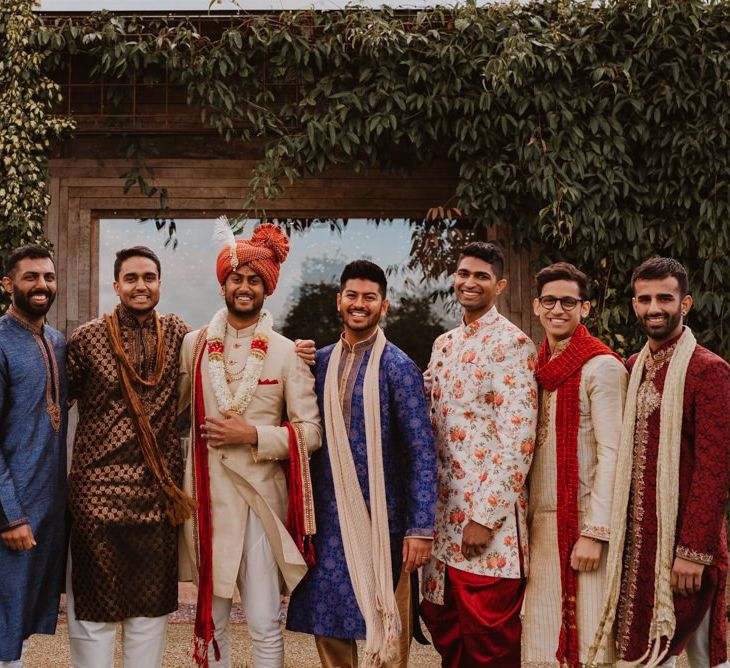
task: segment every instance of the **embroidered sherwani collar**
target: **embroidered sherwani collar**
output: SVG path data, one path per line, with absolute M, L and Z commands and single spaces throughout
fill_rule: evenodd
M 495 324 L 500 316 L 495 304 L 486 313 L 476 320 L 468 324 L 465 323 L 463 316 L 462 317 L 461 326 L 462 334 L 467 337 L 474 335 L 480 330 L 491 326 Z
M 676 349 L 677 344 L 684 331 L 684 327 L 681 333 L 669 340 L 665 342 L 655 351 L 651 351 L 646 361 L 646 370 L 650 377 L 653 378 L 653 374 L 670 361 Z
M 363 352 L 372 348 L 377 338 L 378 329 L 377 327 L 370 337 L 362 341 L 359 341 L 351 345 L 346 339 L 344 333 L 341 335 L 340 339 L 342 343 L 344 351 L 347 353 L 352 353 Z

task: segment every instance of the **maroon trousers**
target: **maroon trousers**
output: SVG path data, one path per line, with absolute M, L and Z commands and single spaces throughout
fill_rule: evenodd
M 519 668 L 521 659 L 521 626 L 520 613 L 526 582 L 525 578 L 509 579 L 471 574 L 446 566 L 446 573 L 444 606 L 438 605 L 426 600 L 421 601 L 421 615 L 431 635 L 435 647 L 441 656 L 443 668 Z

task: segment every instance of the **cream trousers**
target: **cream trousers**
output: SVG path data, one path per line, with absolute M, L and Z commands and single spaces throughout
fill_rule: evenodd
M 709 638 L 710 618 L 711 610 L 708 610 L 697 630 L 690 639 L 686 647 L 686 652 L 691 668 L 709 668 L 710 664 L 709 653 Z M 676 667 L 677 657 L 675 656 L 662 664 L 661 667 L 672 668 Z M 713 668 L 730 668 L 730 662 L 725 662 Z
M 73 668 L 114 668 L 114 656 L 116 640 L 117 623 L 93 622 L 78 620 L 75 614 L 73 594 L 71 587 L 71 561 L 69 556 L 67 575 L 67 608 L 68 628 Z M 161 668 L 166 642 L 168 615 L 158 617 L 136 617 L 122 620 L 122 665 L 126 668 Z
M 279 570 L 260 519 L 253 511 L 249 509 L 244 540 L 243 555 L 238 574 L 237 583 L 253 646 L 253 668 L 284 668 L 284 644 L 280 621 L 281 607 Z M 214 596 L 212 607 L 215 629 L 214 636 L 220 651 L 220 661 L 216 661 L 212 645 L 209 649 L 210 668 L 231 668 L 231 650 L 228 629 L 232 600 Z

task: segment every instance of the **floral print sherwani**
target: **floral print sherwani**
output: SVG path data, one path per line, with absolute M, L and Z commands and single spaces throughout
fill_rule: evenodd
M 467 325 L 463 324 L 435 340 L 425 379 L 431 405 L 431 417 L 437 443 L 438 489 L 432 559 L 424 569 L 423 590 L 425 598 L 436 604 L 443 604 L 445 566 L 480 575 L 504 578 L 521 578 L 520 550 L 527 570 L 526 490 L 525 482 L 534 450 L 537 415 L 536 350 L 531 340 L 493 307 L 479 319 Z M 468 560 L 461 555 L 462 530 L 470 519 L 493 530 L 491 544 L 480 557 Z

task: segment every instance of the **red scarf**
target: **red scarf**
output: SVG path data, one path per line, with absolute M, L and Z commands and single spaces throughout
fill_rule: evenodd
M 556 416 L 557 527 L 562 591 L 562 618 L 556 658 L 560 663 L 575 666 L 579 665 L 579 650 L 576 621 L 577 574 L 570 565 L 571 552 L 580 535 L 578 512 L 579 472 L 577 440 L 580 418 L 580 384 L 582 367 L 589 360 L 598 355 L 611 355 L 621 360 L 611 349 L 590 334 L 583 325 L 579 324 L 565 350 L 552 359 L 547 340 L 543 341 L 539 351 L 536 377 L 542 388 L 548 391 L 557 391 Z
M 201 367 L 203 358 L 206 352 L 204 328 L 195 343 L 195 368 L 192 401 L 193 410 L 192 453 L 194 460 L 194 495 L 198 504 L 195 530 L 197 543 L 198 567 L 198 593 L 194 635 L 194 650 L 193 657 L 197 665 L 205 668 L 209 666 L 208 649 L 212 641 L 216 661 L 220 661 L 220 650 L 214 638 L 215 627 L 212 615 L 213 581 L 212 524 L 207 442 L 201 431 L 205 421 L 205 410 Z M 316 564 L 312 536 L 315 532 L 313 506 L 311 496 L 311 485 L 306 447 L 302 437 L 295 426 L 285 422 L 289 435 L 289 449 L 290 453 L 288 471 L 284 462 L 289 494 L 287 528 L 309 567 Z

